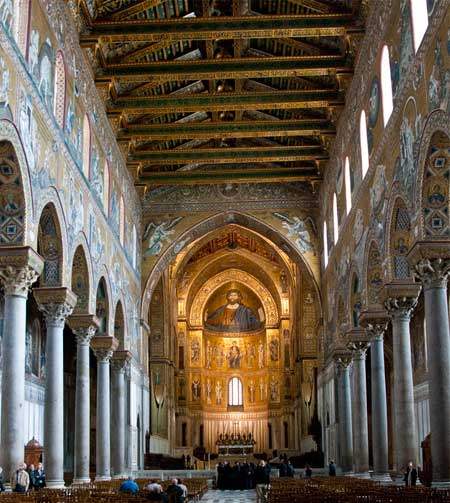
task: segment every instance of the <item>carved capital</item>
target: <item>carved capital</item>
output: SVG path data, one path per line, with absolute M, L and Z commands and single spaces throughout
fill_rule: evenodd
M 68 317 L 68 323 L 75 335 L 78 345 L 89 345 L 92 338 L 94 337 L 95 333 L 100 325 L 100 321 L 95 315 L 91 314 L 75 314 Z
M 348 350 L 352 352 L 353 358 L 355 360 L 365 359 L 366 354 L 367 350 L 370 345 L 370 339 L 364 329 L 359 327 L 351 330 L 347 333 L 347 346 Z
M 2 247 L 0 250 L 0 278 L 3 284 L 6 295 L 10 295 L 26 297 L 31 286 L 37 279 L 43 270 L 44 262 L 42 258 L 30 247 Z
M 43 312 L 47 326 L 64 326 L 67 318 L 72 313 L 77 301 L 77 296 L 67 288 L 63 287 L 42 287 L 33 290 L 33 294 L 36 300 L 39 309 Z
M 450 259 L 435 258 L 437 259 L 423 259 L 418 262 L 415 267 L 414 276 L 420 280 L 425 290 L 436 288 L 445 288 L 447 285 L 448 277 L 450 273 Z
M 410 319 L 413 311 L 417 303 L 421 288 L 420 284 L 408 281 L 403 283 L 399 281 L 386 284 L 384 288 L 384 305 L 389 315 L 393 319 Z
M 125 373 L 130 365 L 131 355 L 130 351 L 125 350 L 120 351 L 114 351 L 111 361 L 112 370 L 122 373 Z
M 340 373 L 344 372 L 348 369 L 351 364 L 353 359 L 352 357 L 352 353 L 349 351 L 342 349 L 343 350 L 338 350 L 334 352 L 333 357 L 336 363 L 337 368 Z
M 371 340 L 383 340 L 384 333 L 386 329 L 389 322 L 389 318 L 388 314 L 385 309 L 382 308 L 382 306 L 377 306 L 361 313 L 359 317 L 359 321 L 361 326 L 365 328 L 367 333 Z
M 107 363 L 110 361 L 114 352 L 118 348 L 119 342 L 116 338 L 109 336 L 94 336 L 91 341 L 91 346 L 98 361 L 98 362 Z

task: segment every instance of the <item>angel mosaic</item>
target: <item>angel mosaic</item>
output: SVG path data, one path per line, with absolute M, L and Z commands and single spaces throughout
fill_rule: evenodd
M 154 222 L 149 222 L 144 230 L 143 241 L 149 239 L 146 251 L 144 253 L 144 257 L 159 255 L 164 246 L 164 242 L 170 243 L 171 239 L 170 236 L 174 234 L 173 228 L 184 218 L 182 217 L 177 217 L 169 221 L 165 221 L 159 224 L 155 224 Z
M 297 247 L 304 253 L 313 250 L 314 247 L 311 239 L 310 232 L 307 228 L 307 223 L 309 223 L 313 231 L 316 229 L 314 221 L 310 216 L 305 219 L 302 219 L 297 216 L 289 217 L 281 213 L 275 212 L 272 214 L 282 221 L 282 225 L 287 231 L 288 237 L 294 240 Z

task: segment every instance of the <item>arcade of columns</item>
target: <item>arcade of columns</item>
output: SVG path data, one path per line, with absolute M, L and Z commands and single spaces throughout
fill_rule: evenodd
M 115 477 L 123 476 L 126 471 L 125 457 L 125 373 L 131 356 L 128 351 L 117 350 L 119 341 L 110 335 L 94 336 L 99 326 L 99 321 L 95 315 L 72 314 L 78 297 L 66 287 L 42 287 L 33 289 L 33 294 L 44 317 L 47 331 L 46 344 L 47 363 L 46 368 L 44 425 L 44 451 L 48 487 L 64 487 L 63 453 L 64 439 L 63 411 L 64 407 L 63 378 L 63 329 L 67 322 L 75 334 L 77 342 L 75 443 L 74 484 L 91 481 L 89 473 L 90 421 L 89 384 L 89 347 L 92 348 L 97 359 L 97 375 L 96 446 L 96 480 L 107 480 L 111 478 L 111 466 Z M 43 271 L 43 259 L 31 247 L 7 247 L 0 250 L 0 276 L 4 290 L 5 303 L 2 348 L 3 357 L 1 425 L 1 463 L 5 474 L 9 473 L 23 460 L 24 444 L 24 420 L 26 304 L 30 289 Z M 115 399 L 110 401 L 110 389 Z M 110 368 L 113 383 L 110 387 Z M 111 436 L 115 439 L 111 446 L 110 440 Z
M 343 472 L 363 477 L 369 477 L 369 453 L 365 359 L 368 347 L 371 351 L 371 371 L 373 478 L 382 481 L 391 481 L 388 466 L 388 426 L 383 336 L 390 321 L 392 325 L 393 355 L 393 412 L 394 434 L 393 438 L 394 468 L 400 476 L 410 460 L 416 463 L 418 459 L 414 403 L 413 371 L 411 359 L 410 323 L 422 288 L 424 295 L 428 369 L 431 446 L 433 462 L 433 485 L 438 486 L 450 486 L 450 342 L 447 291 L 447 283 L 450 270 L 450 259 L 444 258 L 448 252 L 448 243 L 419 241 L 413 246 L 408 255 L 408 259 L 415 269 L 418 282 L 398 281 L 387 284 L 384 288 L 384 305 L 373 306 L 361 313 L 359 317 L 361 328 L 352 329 L 348 334 L 348 349 L 335 351 L 334 356 L 338 370 L 338 393 L 340 428 L 338 436 L 339 462 Z M 353 365 L 353 395 L 349 370 L 349 365 Z M 354 414 L 352 419 L 352 400 Z

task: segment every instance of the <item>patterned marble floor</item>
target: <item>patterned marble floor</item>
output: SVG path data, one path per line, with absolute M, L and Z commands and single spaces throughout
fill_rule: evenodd
M 248 502 L 252 503 L 256 502 L 256 490 L 244 490 L 240 491 L 228 490 L 223 491 L 219 490 L 208 490 L 208 492 L 204 495 L 200 501 L 200 503 L 248 503 Z

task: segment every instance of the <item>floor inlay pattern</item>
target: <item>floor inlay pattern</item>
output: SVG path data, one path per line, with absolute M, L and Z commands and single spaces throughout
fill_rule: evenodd
M 220 490 L 208 490 L 201 500 L 201 503 L 241 503 L 256 502 L 256 490 L 241 490 L 243 491 L 227 490 L 222 491 Z

